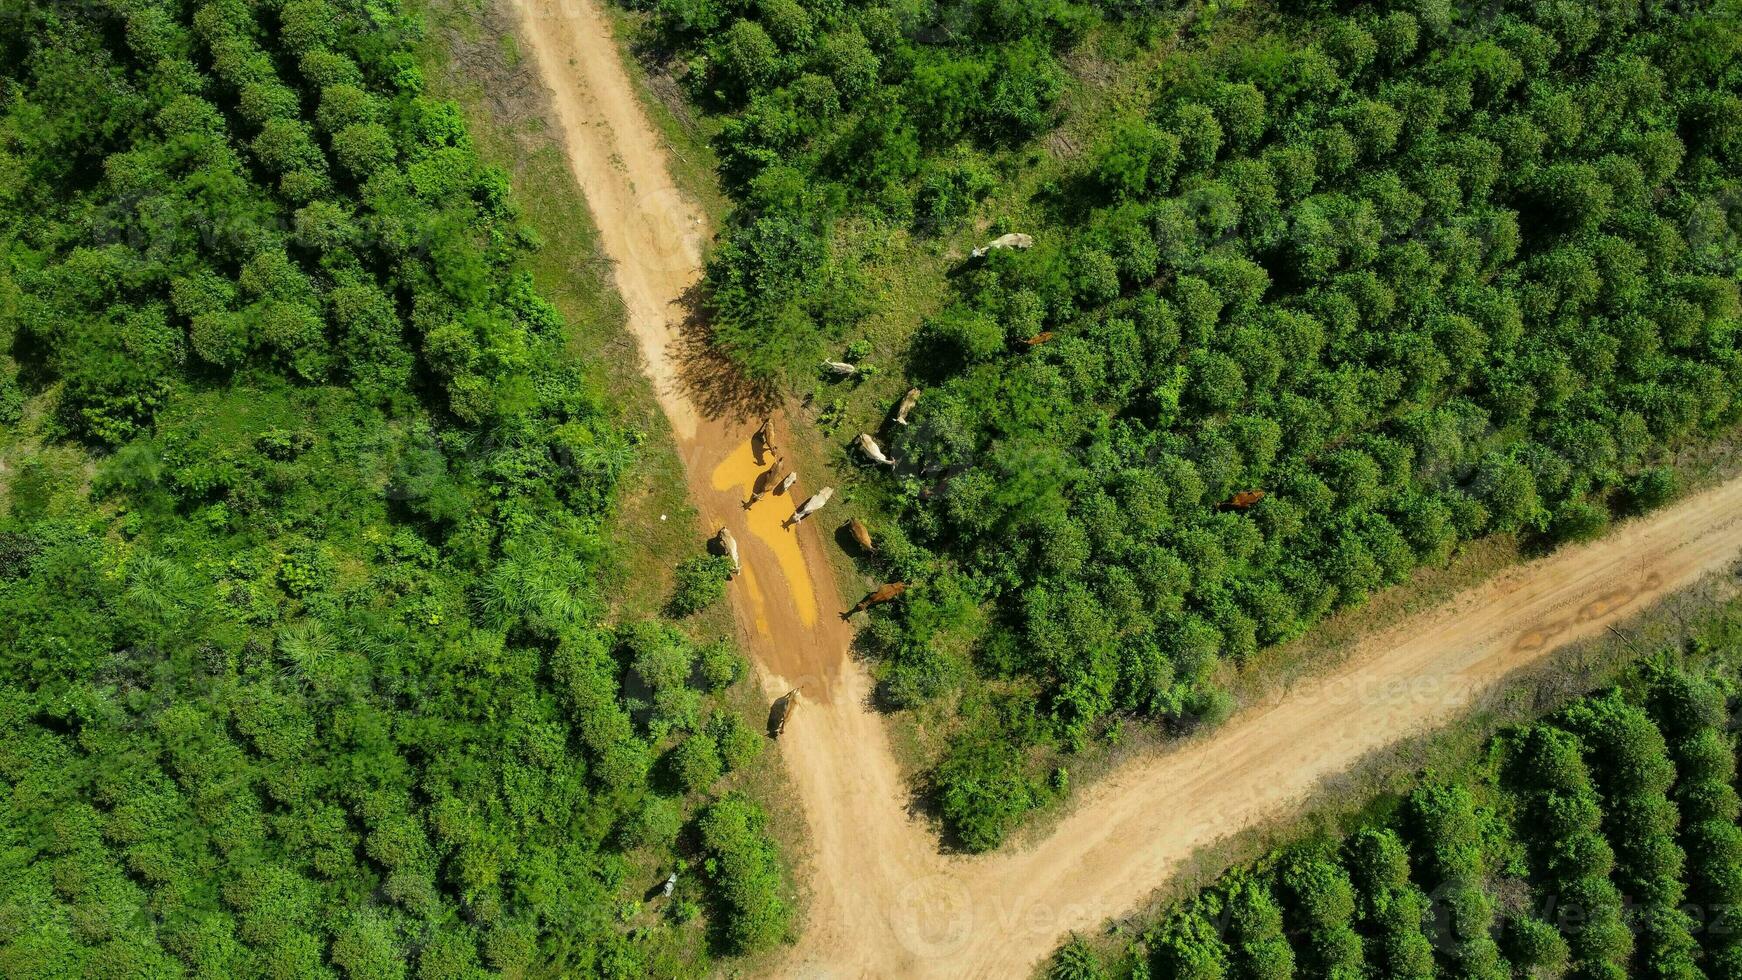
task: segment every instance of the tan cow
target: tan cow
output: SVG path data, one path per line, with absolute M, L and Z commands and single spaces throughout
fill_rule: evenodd
M 971 253 L 973 258 L 981 258 L 993 250 L 1014 249 L 1018 250 L 1030 248 L 1033 244 L 1033 238 L 1029 235 L 1021 233 L 1008 233 L 990 241 L 985 245 L 973 249 Z
M 916 405 L 922 392 L 919 388 L 915 387 L 909 389 L 898 405 L 894 417 L 896 423 L 904 426 L 908 425 L 907 416 Z
M 848 529 L 853 538 L 864 551 L 870 554 L 876 554 L 876 549 L 868 527 L 859 518 L 851 518 L 848 523 Z
M 896 466 L 896 461 L 888 456 L 880 445 L 873 437 L 866 433 L 860 433 L 856 440 L 857 444 L 866 457 L 877 463 L 889 466 L 892 468 Z
M 735 538 L 727 527 L 723 526 L 717 531 L 715 542 L 722 553 L 731 559 L 734 575 L 738 572 L 740 567 L 738 546 Z

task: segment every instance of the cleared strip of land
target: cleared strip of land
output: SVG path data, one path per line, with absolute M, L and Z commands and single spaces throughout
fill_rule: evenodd
M 1334 668 L 1271 702 L 1246 709 L 1211 736 L 1162 755 L 1132 761 L 1088 790 L 1051 836 L 1021 852 L 978 858 L 942 856 L 925 827 L 906 812 L 907 793 L 878 718 L 866 707 L 869 679 L 847 655 L 850 632 L 834 614 L 837 594 L 814 521 L 787 532 L 765 512 L 739 510 L 750 423 L 717 409 L 704 372 L 686 369 L 679 300 L 699 278 L 699 213 L 677 193 L 596 0 L 522 0 L 522 32 L 549 87 L 577 179 L 590 201 L 655 388 L 679 438 L 691 489 L 709 529 L 726 523 L 742 543 L 746 573 L 734 590 L 744 640 L 771 695 L 800 686 L 804 702 L 780 743 L 813 837 L 804 875 L 811 905 L 801 940 L 774 972 L 784 976 L 1019 976 L 1049 952 L 1066 930 L 1092 927 L 1144 897 L 1199 847 L 1279 815 L 1321 781 L 1397 740 L 1447 722 L 1509 672 L 1534 664 L 1565 643 L 1588 637 L 1708 574 L 1727 569 L 1742 552 L 1742 480 L 1731 481 L 1587 544 L 1515 568 L 1441 606 L 1363 642 Z M 775 498 L 757 506 L 790 511 L 791 502 Z

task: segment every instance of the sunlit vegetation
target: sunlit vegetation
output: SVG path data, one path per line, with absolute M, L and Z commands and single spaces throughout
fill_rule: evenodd
M 1732 427 L 1738 416 L 1738 151 L 1742 146 L 1735 0 L 1630 4 L 1271 3 L 1182 9 L 1067 3 L 849 6 L 768 0 L 755 4 L 659 3 L 652 18 L 698 105 L 718 118 L 723 180 L 737 203 L 708 271 L 718 339 L 753 375 L 794 379 L 850 344 L 867 310 L 864 274 L 847 243 L 880 227 L 920 240 L 964 227 L 1032 235 L 1034 246 L 954 259 L 945 303 L 904 339 L 905 379 L 925 389 L 909 425 L 887 431 L 902 467 L 864 492 L 900 524 L 882 532 L 879 575 L 916 583 L 904 602 L 876 613 L 867 639 L 885 702 L 900 709 L 952 698 L 960 724 L 932 777 L 938 808 L 957 843 L 982 850 L 1053 795 L 1044 759 L 1080 749 L 1122 715 L 1187 729 L 1227 715 L 1223 672 L 1484 535 L 1514 534 L 1541 546 L 1584 540 L 1679 493 L 1673 450 Z M 1095 33 L 1166 50 L 1084 146 L 1018 202 L 991 192 L 1022 180 L 1043 156 L 1038 138 L 1056 123 L 1072 47 Z
M 1050 975 L 1213 977 L 1370 976 L 1393 978 L 1538 976 L 1696 978 L 1736 975 L 1735 887 L 1742 868 L 1736 823 L 1734 714 L 1738 649 L 1729 648 L 1712 665 L 1681 667 L 1666 658 L 1635 668 L 1620 687 L 1583 699 L 1543 721 L 1503 731 L 1463 773 L 1427 773 L 1399 798 L 1385 800 L 1348 836 L 1307 839 L 1224 875 L 1210 887 L 1170 908 L 1125 949 L 1101 954 L 1079 938 L 1055 954 Z
M 727 643 L 665 620 L 617 620 L 604 587 L 611 557 L 603 527 L 644 443 L 568 348 L 562 318 L 535 290 L 522 262 L 537 241 L 516 211 L 505 174 L 479 161 L 457 107 L 427 96 L 411 48 L 420 26 L 391 3 L 118 0 L 78 5 L 10 4 L 0 18 L 0 636 L 0 975 L 11 977 L 272 977 L 673 976 L 706 973 L 714 955 L 763 949 L 788 934 L 790 893 L 759 808 L 735 788 L 764 738 L 728 706 L 743 663 Z M 682 605 L 691 612 L 718 596 L 703 578 Z

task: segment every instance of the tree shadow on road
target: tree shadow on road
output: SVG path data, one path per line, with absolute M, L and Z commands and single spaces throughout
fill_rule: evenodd
M 671 352 L 678 371 L 677 383 L 687 398 L 705 418 L 742 420 L 768 413 L 780 403 L 774 386 L 750 380 L 715 344 L 712 326 L 707 316 L 705 287 L 699 283 L 688 288 L 677 303 L 684 311 Z

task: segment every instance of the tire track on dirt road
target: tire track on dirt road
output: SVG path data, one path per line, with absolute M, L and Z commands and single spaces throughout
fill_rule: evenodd
M 517 0 L 523 38 L 550 90 L 555 124 L 563 130 L 572 170 L 591 207 L 656 394 L 672 424 L 705 533 L 726 524 L 740 542 L 744 572 L 731 588 L 744 642 L 770 698 L 798 686 L 804 701 L 780 743 L 810 832 L 810 852 L 799 869 L 811 902 L 799 941 L 774 968 L 778 975 L 811 977 L 1018 976 L 1032 969 L 1068 930 L 1088 928 L 1135 905 L 1202 846 L 1280 815 L 1325 779 L 1395 741 L 1450 721 L 1503 677 L 1733 563 L 1742 549 L 1742 480 L 1731 481 L 1620 529 L 1604 539 L 1516 567 L 1442 606 L 1359 643 L 1342 662 L 1269 702 L 1247 707 L 1213 734 L 1162 754 L 1132 760 L 1083 792 L 1053 833 L 1026 850 L 978 858 L 941 855 L 926 828 L 906 812 L 907 792 L 880 721 L 867 706 L 870 678 L 847 654 L 851 638 L 818 528 L 828 511 L 788 532 L 780 526 L 795 500 L 773 496 L 748 512 L 739 507 L 757 467 L 747 443 L 754 423 L 715 387 L 725 383 L 685 333 L 683 299 L 698 281 L 706 221 L 671 182 L 658 138 L 644 115 L 597 0 Z M 793 494 L 800 499 L 820 486 L 808 473 Z

